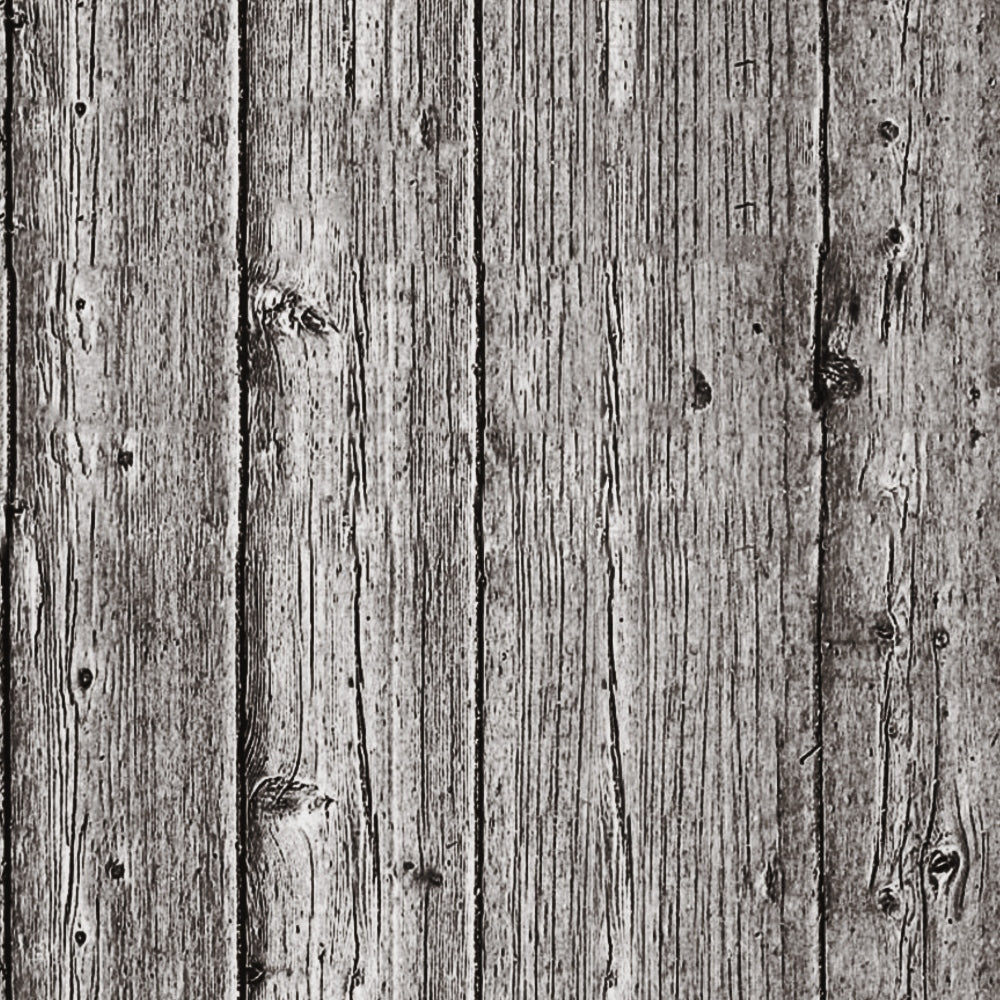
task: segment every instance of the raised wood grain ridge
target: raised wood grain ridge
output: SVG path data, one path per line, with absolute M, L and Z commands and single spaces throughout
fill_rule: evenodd
M 987 1000 L 1000 988 L 1000 901 L 991 859 L 1000 764 L 995 624 L 1000 607 L 996 514 L 1000 196 L 995 179 L 1000 13 L 986 0 L 547 0 L 277 0 L 242 4 L 218 0 L 4 0 L 4 214 L 4 543 L 0 568 L 0 783 L 3 831 L 0 973 L 4 1000 L 487 998 Z

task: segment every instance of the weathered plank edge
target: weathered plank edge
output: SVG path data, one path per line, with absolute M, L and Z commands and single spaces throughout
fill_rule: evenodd
M 473 878 L 472 992 L 475 1000 L 482 1000 L 484 995 L 485 953 L 485 729 L 486 707 L 485 605 L 486 593 L 484 508 L 485 496 L 485 435 L 487 402 L 486 389 L 486 308 L 485 285 L 483 143 L 484 104 L 484 15 L 483 0 L 472 0 L 471 22 L 472 126 L 470 134 L 472 182 L 472 228 L 475 310 L 475 493 L 474 497 L 475 601 L 476 629 L 473 790 L 474 801 Z
M 824 322 L 824 275 L 831 239 L 829 137 L 831 94 L 829 0 L 818 0 L 819 32 L 818 47 L 818 71 L 820 79 L 820 102 L 817 121 L 819 246 L 817 252 L 813 330 L 813 405 L 819 412 L 820 429 L 816 599 L 814 629 L 814 658 L 812 684 L 813 746 L 818 748 L 813 759 L 814 846 L 816 862 L 817 942 L 817 972 L 819 1000 L 827 999 L 826 893 L 825 848 L 823 653 L 824 553 L 828 534 L 827 455 L 829 430 L 826 411 L 827 395 L 823 374 L 828 350 L 828 337 Z
M 249 505 L 249 432 L 250 311 L 249 306 L 248 222 L 249 171 L 247 162 L 248 112 L 250 97 L 250 75 L 248 45 L 248 4 L 239 2 L 237 16 L 237 69 L 239 92 L 237 114 L 237 162 L 238 166 L 236 244 L 236 258 L 238 270 L 238 311 L 237 332 L 239 458 L 238 465 L 238 499 L 235 580 L 236 630 L 236 822 L 236 971 L 237 997 L 242 1000 L 246 997 L 249 976 L 248 941 L 249 931 L 247 841 L 248 815 L 247 773 L 249 726 L 247 703 L 249 667 L 249 641 L 246 623 L 248 509 Z
M 5 379 L 6 431 L 6 475 L 4 505 L 4 537 L 0 568 L 0 648 L 2 655 L 0 674 L 0 767 L 2 773 L 3 846 L 2 851 L 2 947 L 0 951 L 0 966 L 5 1000 L 13 1000 L 13 985 L 10 973 L 13 953 L 12 894 L 12 788 L 11 677 L 12 673 L 11 564 L 16 506 L 17 432 L 16 422 L 17 290 L 14 260 L 13 110 L 14 106 L 14 56 L 15 34 L 19 25 L 18 14 L 13 0 L 4 0 L 4 69 L 5 91 L 2 125 L 4 153 L 4 204 L 3 227 L 4 278 L 6 304 L 5 328 L 6 368 Z

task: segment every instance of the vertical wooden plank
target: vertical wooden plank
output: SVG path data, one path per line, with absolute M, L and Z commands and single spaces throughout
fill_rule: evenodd
M 17 454 L 11 545 L 12 960 L 8 995 L 19 997 L 224 997 L 235 988 L 235 620 L 234 589 L 237 459 L 235 208 L 236 192 L 236 45 L 230 5 L 216 0 L 110 0 L 89 5 L 42 0 L 17 8 L 12 131 L 15 301 Z
M 248 25 L 248 115 L 250 334 L 248 565 L 248 973 L 258 996 L 458 996 L 466 991 L 466 877 L 469 850 L 469 710 L 474 614 L 472 519 L 474 440 L 472 369 L 474 333 L 470 268 L 465 3 L 404 0 L 326 5 L 304 0 L 252 5 Z
M 0 452 L 3 456 L 4 494 L 4 531 L 3 548 L 0 552 L 0 669 L 0 804 L 0 828 L 3 837 L 0 867 L 0 992 L 7 997 L 9 968 L 13 947 L 10 919 L 11 897 L 9 889 L 13 844 L 10 834 L 11 774 L 10 687 L 11 682 L 10 625 L 11 538 L 13 525 L 10 488 L 15 483 L 10 463 L 15 454 L 10 447 L 9 387 L 12 382 L 16 363 L 14 357 L 9 310 L 11 299 L 10 291 L 16 284 L 13 262 L 12 192 L 10 183 L 14 167 L 10 138 L 13 107 L 13 91 L 10 70 L 13 65 L 8 59 L 8 48 L 13 46 L 15 26 L 5 20 L 2 65 L 4 86 L 3 111 L 4 156 L 3 163 L 4 186 L 3 275 L 0 279 L 0 328 L 2 332 L 4 372 L 0 388 Z
M 812 324 L 818 218 L 815 108 L 820 88 L 814 51 L 819 28 L 813 6 L 780 0 L 770 3 L 677 4 L 667 25 L 654 7 L 639 18 L 633 97 L 612 113 L 613 148 L 626 150 L 608 180 L 608 253 L 605 322 L 612 392 L 606 419 L 614 462 L 608 489 L 609 576 L 615 580 L 611 641 L 617 673 L 626 808 L 633 824 L 635 898 L 631 992 L 640 996 L 822 997 L 813 684 L 819 500 L 819 427 L 811 408 Z
M 1000 71 L 996 5 L 972 0 L 941 4 L 917 2 L 866 9 L 830 0 L 830 247 L 823 306 L 824 333 L 831 353 L 851 358 L 858 394 L 829 409 L 824 638 L 826 793 L 829 887 L 829 982 L 831 995 L 955 998 L 995 995 L 1000 979 L 995 938 L 1000 908 L 991 855 L 998 824 L 994 792 L 1000 768 L 997 729 L 1000 700 L 993 675 L 1000 547 L 995 526 L 998 447 L 994 430 L 1000 396 L 1000 356 L 995 335 L 1000 269 L 996 89 Z
M 609 970 L 608 937 L 617 921 L 621 844 L 610 768 L 607 675 L 607 575 L 602 533 L 605 456 L 601 417 L 604 394 L 600 243 L 601 161 L 597 81 L 592 70 L 599 45 L 594 18 L 584 3 L 559 2 L 537 11 L 530 3 L 484 4 L 483 211 L 485 283 L 486 422 L 484 515 L 486 596 L 484 630 L 484 880 L 483 997 L 601 996 Z
M 567 0 L 537 14 L 528 3 L 488 8 L 485 129 L 488 400 L 487 455 L 487 995 L 808 996 L 821 990 L 813 677 L 819 510 L 819 423 L 811 409 L 813 295 L 819 226 L 816 108 L 819 97 L 817 10 L 803 3 L 606 3 L 594 8 Z

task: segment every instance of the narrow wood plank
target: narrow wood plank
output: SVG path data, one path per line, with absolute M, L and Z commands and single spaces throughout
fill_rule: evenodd
M 235 560 L 237 477 L 235 202 L 236 198 L 236 48 L 230 6 L 213 0 L 108 0 L 98 5 L 42 1 L 17 9 L 13 128 L 17 353 L 17 469 L 11 581 L 12 943 L 9 996 L 51 998 L 232 996 L 235 988 Z
M 488 8 L 485 125 L 489 420 L 487 432 L 487 996 L 817 996 L 820 978 L 812 683 L 819 513 L 819 423 L 811 409 L 812 316 L 818 220 L 816 8 L 795 2 L 662 5 L 620 2 L 591 6 L 564 0 L 537 17 L 528 3 Z
M 251 335 L 247 615 L 249 633 L 248 882 L 248 971 L 256 996 L 459 996 L 465 993 L 471 731 L 468 724 L 473 638 L 473 325 L 470 256 L 466 5 L 457 0 L 427 6 L 412 0 L 325 5 L 304 0 L 252 6 L 248 26 L 249 93 L 248 136 Z
M 1000 75 L 999 16 L 994 4 L 964 0 L 943 5 L 920 2 L 865 9 L 837 1 L 830 5 L 830 196 L 831 250 L 825 283 L 824 332 L 830 352 L 853 359 L 860 393 L 830 408 L 829 428 L 823 664 L 824 674 L 830 995 L 960 998 L 995 996 L 1000 979 L 996 940 L 1000 903 L 991 855 L 998 828 L 995 789 L 1000 769 L 997 729 L 1000 700 L 993 674 L 1000 546 L 995 526 L 998 443 L 994 430 L 1000 395 L 1000 356 L 995 335 L 1000 274 L 996 89 Z
M 607 675 L 607 579 L 602 544 L 604 453 L 601 414 L 605 389 L 600 243 L 594 239 L 600 222 L 601 154 L 594 133 L 599 97 L 593 68 L 595 22 L 582 3 L 558 3 L 537 14 L 530 4 L 485 5 L 483 133 L 486 397 L 484 524 L 486 592 L 484 634 L 485 696 L 483 770 L 485 801 L 483 988 L 484 997 L 602 996 L 609 968 L 609 920 L 617 933 L 622 849 L 610 771 Z
M 9 388 L 14 369 L 9 311 L 10 288 L 16 285 L 13 263 L 12 191 L 8 182 L 14 166 L 9 139 L 13 108 L 13 94 L 8 78 L 7 44 L 15 36 L 5 34 L 0 65 L 5 86 L 3 123 L 4 146 L 4 181 L 3 274 L 0 280 L 0 330 L 2 334 L 4 371 L 0 386 L 0 452 L 3 456 L 4 498 L 4 540 L 0 560 L 0 675 L 0 828 L 2 835 L 0 874 L 0 995 L 6 996 L 12 941 L 9 917 L 10 908 L 9 875 L 13 845 L 9 834 L 10 794 L 13 776 L 10 771 L 11 732 L 9 723 L 11 670 L 10 663 L 10 542 L 13 526 L 10 487 L 14 485 L 11 470 Z

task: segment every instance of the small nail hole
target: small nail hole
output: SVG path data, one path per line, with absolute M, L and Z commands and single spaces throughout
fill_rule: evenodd
M 92 671 L 88 668 L 84 667 L 79 670 L 78 675 L 78 681 L 80 686 L 83 690 L 87 690 L 92 685 L 94 678 Z
M 133 463 L 133 452 L 123 449 L 118 452 L 117 463 L 121 469 L 128 469 L 132 467 Z
M 81 946 L 84 945 L 87 939 L 86 933 L 82 930 L 77 930 L 74 935 L 74 939 L 77 945 Z
M 78 312 L 83 311 L 86 306 L 85 300 L 81 298 L 77 298 L 75 302 L 75 307 Z
M 887 238 L 892 245 L 898 246 L 902 243 L 904 238 L 901 230 L 897 227 L 891 227 L 887 232 Z
M 932 641 L 935 649 L 943 649 L 949 645 L 950 639 L 948 631 L 944 629 L 939 629 L 935 631 Z

